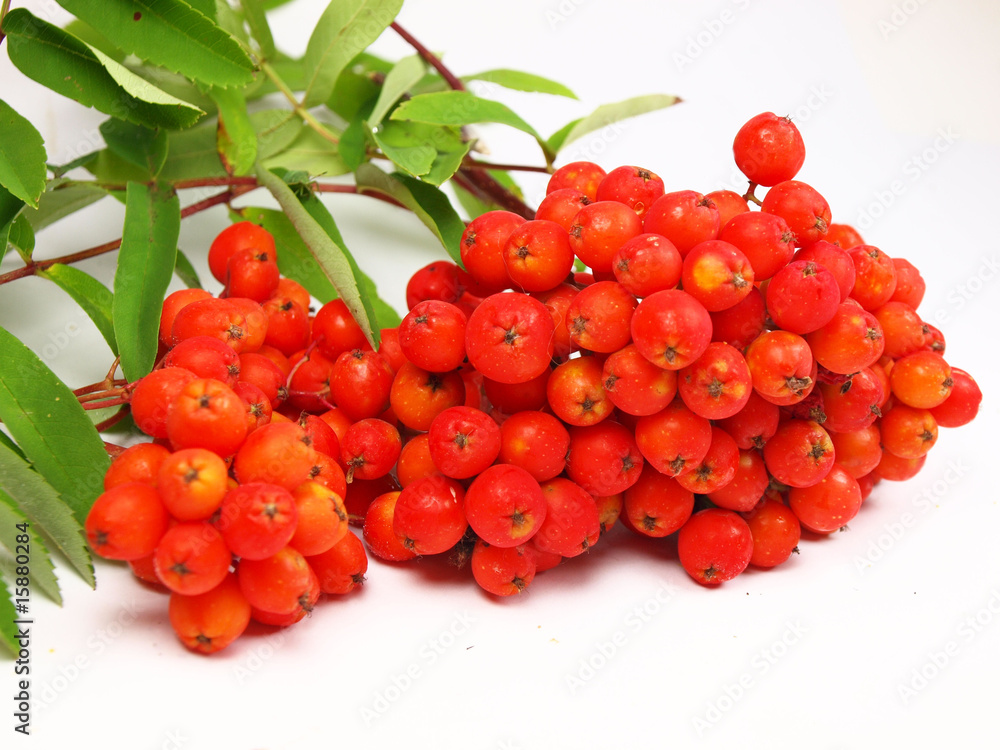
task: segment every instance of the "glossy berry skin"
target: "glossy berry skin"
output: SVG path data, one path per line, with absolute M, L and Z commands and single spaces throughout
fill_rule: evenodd
M 544 412 L 527 411 L 516 413 L 505 420 L 501 426 L 501 447 L 497 459 L 501 463 L 517 466 L 525 470 L 538 482 L 546 481 L 559 475 L 564 469 L 570 445 L 570 435 L 563 423 L 552 415 Z
M 354 319 L 344 301 L 338 298 L 324 304 L 317 312 L 313 321 L 312 339 L 316 342 L 319 352 L 330 361 L 335 361 L 343 351 L 371 348 L 360 327 Z
M 642 220 L 629 206 L 615 201 L 599 201 L 586 206 L 578 212 L 569 231 L 570 245 L 575 255 L 585 264 L 596 272 L 605 273 L 611 272 L 614 255 L 623 244 L 642 232 Z
M 753 552 L 749 563 L 755 567 L 771 568 L 783 563 L 789 558 L 796 549 L 801 536 L 801 526 L 798 518 L 788 506 L 770 497 L 765 497 L 750 511 L 744 515 L 751 532 L 753 540 Z
M 942 356 L 932 351 L 917 351 L 896 361 L 890 373 L 890 381 L 892 392 L 900 401 L 908 406 L 921 409 L 931 409 L 945 402 L 950 395 L 955 382 L 952 376 L 952 369 Z
M 169 590 L 186 595 L 195 595 L 204 593 L 216 587 L 227 577 L 233 555 L 218 530 L 206 521 L 178 523 L 165 533 L 154 554 L 154 566 L 158 578 Z
M 395 505 L 392 526 L 394 533 L 403 539 L 404 546 L 420 555 L 437 554 L 451 549 L 463 536 L 468 525 L 464 512 L 464 490 L 458 482 L 441 475 L 434 475 L 418 480 L 401 491 Z
M 720 240 L 711 240 L 699 244 L 692 248 L 684 259 L 682 271 L 682 282 L 684 290 L 693 296 L 710 312 L 717 312 L 734 306 L 750 293 L 754 280 L 754 270 L 746 256 L 735 246 Z
M 754 389 L 764 399 L 781 406 L 797 403 L 808 397 L 815 385 L 816 373 L 811 350 L 806 340 L 794 333 L 778 330 L 762 333 L 746 350 L 746 361 L 750 371 Z
M 712 202 L 703 195 L 694 191 L 686 190 L 668 193 L 655 200 L 643 218 L 642 232 L 658 234 L 667 238 L 683 257 L 696 245 L 704 241 L 717 239 L 720 228 L 719 211 Z
M 522 593 L 533 580 L 537 570 L 535 555 L 524 547 L 502 547 L 490 545 L 478 540 L 472 552 L 470 563 L 473 576 L 478 585 L 489 593 L 498 596 L 509 596 Z
M 630 322 L 638 302 L 624 286 L 614 281 L 597 281 L 579 292 L 569 305 L 566 314 L 566 322 L 571 340 L 578 348 L 601 353 L 611 353 L 627 345 L 631 338 Z
M 244 221 L 235 223 L 221 231 L 214 239 L 209 249 L 208 256 L 209 269 L 216 280 L 225 284 L 228 264 L 233 255 L 242 250 L 247 250 L 267 253 L 272 259 L 276 258 L 275 244 L 272 235 L 262 227 L 248 221 Z
M 766 329 L 768 321 L 764 298 L 758 288 L 754 287 L 740 302 L 722 311 L 710 313 L 712 325 L 712 340 L 726 343 L 742 351 Z
M 703 460 L 711 444 L 712 430 L 710 421 L 691 412 L 680 399 L 676 399 L 671 405 L 656 414 L 639 418 L 635 425 L 635 437 L 638 448 L 646 460 L 659 472 L 674 477 L 691 470 Z
M 739 451 L 733 438 L 720 428 L 712 426 L 710 446 L 702 460 L 690 470 L 680 474 L 677 478 L 679 484 L 697 494 L 705 495 L 727 487 L 734 479 L 739 461 Z
M 305 559 L 299 552 L 288 546 L 268 558 L 254 560 L 242 559 L 237 567 L 237 577 L 241 590 L 249 603 L 255 608 L 274 614 L 292 614 L 309 601 L 314 576 Z
M 740 128 L 734 140 L 733 151 L 738 168 L 752 182 L 769 187 L 794 178 L 803 164 L 805 157 L 805 145 L 798 129 L 789 117 L 780 117 L 771 112 L 765 112 L 752 118 Z
M 362 585 L 368 568 L 368 560 L 362 541 L 355 534 L 348 532 L 341 540 L 325 552 L 305 558 L 316 575 L 322 592 L 328 594 L 346 594 Z
M 486 377 L 504 383 L 522 383 L 537 377 L 548 367 L 553 351 L 554 322 L 544 304 L 529 296 L 512 292 L 488 296 L 473 312 L 466 327 L 465 347 L 470 363 Z
M 746 404 L 752 392 L 751 372 L 742 354 L 735 348 L 723 342 L 712 342 L 696 361 L 678 373 L 678 391 L 685 404 L 695 413 L 705 418 L 715 420 L 728 418 L 738 413 Z
M 679 484 L 676 479 L 659 472 L 648 462 L 643 468 L 638 480 L 624 492 L 624 503 L 622 512 L 629 526 L 637 533 L 655 538 L 667 536 L 679 530 L 691 516 L 695 501 L 693 492 Z
M 892 299 L 897 283 L 896 270 L 891 258 L 878 248 L 870 245 L 859 245 L 848 251 L 856 269 L 856 280 L 850 296 L 861 304 L 867 311 L 874 311 Z
M 841 302 L 848 298 L 853 288 L 856 278 L 856 272 L 853 261 L 847 251 L 827 240 L 822 240 L 797 250 L 792 260 L 799 261 L 810 261 L 822 266 L 832 273 L 837 281 Z
M 498 455 L 501 443 L 500 428 L 490 416 L 475 408 L 463 406 L 456 406 L 445 410 L 434 419 L 428 432 L 430 453 L 434 463 L 444 475 L 458 480 L 475 476 L 491 465 Z
M 732 480 L 727 484 L 709 492 L 708 497 L 716 506 L 739 512 L 751 511 L 759 502 L 769 485 L 769 479 L 764 462 L 759 452 L 755 450 L 740 450 L 738 455 Z
M 609 355 L 604 362 L 602 373 L 604 389 L 608 399 L 619 409 L 628 414 L 635 416 L 644 416 L 656 413 L 670 404 L 677 392 L 677 373 L 672 370 L 665 370 L 653 364 L 642 355 L 634 344 L 629 345 Z
M 515 229 L 527 221 L 522 217 L 508 211 L 490 211 L 474 219 L 466 228 L 462 236 L 460 247 L 462 262 L 465 268 L 486 294 L 496 293 L 508 287 L 511 282 L 504 263 L 503 252 L 508 239 Z
M 738 447 L 742 450 L 748 450 L 752 448 L 762 449 L 767 441 L 776 431 L 779 425 L 780 413 L 779 407 L 763 398 L 758 393 L 752 392 L 747 402 L 741 410 L 731 417 L 719 420 L 717 424 L 724 429 L 736 440 Z
M 292 494 L 279 486 L 262 483 L 241 484 L 229 490 L 224 498 L 216 524 L 230 550 L 239 557 L 247 559 L 262 559 L 272 556 L 288 544 L 294 534 L 298 518 L 298 510 Z
M 560 225 L 568 232 L 572 226 L 577 213 L 585 206 L 592 202 L 583 192 L 570 188 L 563 188 L 549 193 L 539 204 L 535 216 L 536 220 L 552 221 Z
M 647 169 L 633 166 L 621 166 L 609 172 L 599 184 L 596 195 L 596 201 L 618 201 L 633 209 L 638 216 L 642 217 L 654 201 L 664 194 L 664 182 L 659 176 Z
M 341 353 L 335 362 L 330 380 L 330 392 L 333 400 L 345 413 L 351 419 L 355 421 L 378 416 L 390 406 L 390 393 L 394 377 L 388 362 L 379 354 L 372 350 L 355 349 Z
M 846 375 L 873 365 L 881 357 L 884 350 L 885 342 L 881 326 L 876 317 L 853 300 L 849 299 L 839 306 L 833 318 L 825 325 L 807 335 L 807 341 L 818 364 L 833 372 Z
M 953 383 L 951 392 L 947 399 L 939 405 L 930 409 L 932 415 L 940 427 L 959 427 L 972 421 L 978 413 L 982 398 L 982 393 L 977 383 L 966 371 L 956 367 L 951 370 Z
M 574 557 L 583 553 L 598 540 L 600 533 L 600 519 L 594 497 L 568 479 L 556 478 L 540 485 L 547 504 L 546 515 L 542 525 L 531 541 L 540 551 L 558 554 L 564 557 Z
M 147 484 L 131 482 L 116 486 L 97 497 L 88 513 L 85 523 L 85 531 L 89 544 L 96 554 L 107 559 L 126 560 L 136 560 L 152 554 L 167 529 L 169 518 L 156 490 Z
M 759 282 L 770 278 L 790 261 L 795 251 L 795 237 L 784 220 L 780 216 L 760 211 L 739 214 L 721 227 L 719 239 L 735 246 L 746 256 L 754 270 L 754 279 Z
M 172 453 L 159 444 L 144 442 L 135 444 L 126 449 L 113 460 L 104 477 L 104 491 L 129 482 L 136 482 L 147 484 L 152 487 L 157 487 L 159 470 L 164 462 Z
M 764 197 L 761 208 L 764 212 L 777 215 L 784 219 L 790 230 L 795 236 L 796 247 L 803 247 L 823 239 L 828 229 L 831 219 L 830 207 L 821 194 L 809 185 L 799 181 L 789 180 L 775 184 Z
M 447 261 L 435 261 L 420 269 L 411 276 L 406 287 L 406 299 L 407 309 L 410 310 L 420 302 L 430 299 L 434 299 L 451 303 L 455 303 L 460 299 L 462 291 L 459 280 L 459 267 L 454 263 Z
M 225 383 L 212 379 L 196 379 L 185 385 L 181 390 L 176 400 L 168 409 L 166 425 L 168 438 L 176 449 L 191 448 L 203 448 L 214 452 L 221 456 L 229 456 L 235 453 L 247 436 L 247 424 L 243 402 Z
M 570 188 L 580 191 L 591 201 L 595 201 L 598 187 L 606 175 L 605 170 L 595 163 L 587 161 L 579 161 L 566 164 L 555 171 L 549 179 L 547 186 L 547 194 L 551 194 L 557 190 Z
M 772 476 L 780 482 L 789 486 L 803 488 L 819 483 L 830 471 L 834 464 L 835 450 L 829 435 L 824 428 L 815 421 L 792 419 L 779 426 L 778 430 L 764 446 L 763 455 L 768 470 Z
M 825 478 L 814 485 L 804 488 L 792 488 L 789 492 L 789 506 L 796 516 L 806 528 L 817 533 L 828 534 L 844 526 L 857 515 L 862 503 L 861 491 L 856 479 L 840 466 L 835 463 Z
M 809 261 L 793 261 L 775 274 L 768 285 L 766 294 L 767 308 L 775 324 L 784 330 L 801 335 L 817 330 L 833 318 L 840 303 L 840 289 L 834 275 L 823 266 Z
M 242 592 L 235 574 L 230 574 L 221 584 L 207 592 L 197 595 L 189 596 L 175 593 L 171 594 L 168 609 L 170 623 L 181 642 L 188 648 L 199 653 L 208 654 L 214 653 L 228 646 L 246 630 L 251 618 L 251 606 Z
M 488 468 L 477 476 L 465 493 L 464 511 L 469 524 L 481 540 L 496 547 L 513 547 L 524 543 L 538 531 L 547 511 L 547 505 L 538 482 L 524 469 L 510 464 L 499 464 Z
M 704 306 L 688 293 L 680 290 L 664 290 L 648 296 L 639 303 L 631 319 L 631 329 L 633 342 L 644 357 L 655 365 L 667 370 L 679 370 L 689 365 L 702 355 L 711 340 L 712 328 L 711 318 Z
M 363 538 L 371 552 L 382 561 L 399 562 L 417 557 L 417 551 L 405 545 L 405 538 L 396 533 L 393 528 L 393 522 L 395 507 L 400 495 L 400 491 L 392 491 L 378 496 L 372 501 L 367 510 L 363 526 Z
M 569 478 L 595 497 L 613 495 L 623 492 L 635 483 L 642 469 L 644 462 L 631 430 L 614 421 L 606 420 L 596 425 L 585 427 L 574 427 L 570 429 L 570 448 L 565 471 Z
M 712 507 L 694 514 L 680 530 L 678 537 L 678 556 L 685 571 L 697 582 L 707 586 L 715 586 L 736 577 L 749 565 L 753 549 L 752 535 L 749 526 L 739 515 L 731 511 Z
M 561 283 L 572 270 L 574 257 L 567 230 L 555 222 L 537 219 L 520 225 L 512 232 L 503 249 L 503 260 L 513 287 L 528 292 L 541 292 L 552 288 Z
M 399 345 L 407 360 L 425 370 L 433 372 L 447 372 L 455 369 L 461 365 L 466 355 L 465 337 L 467 318 L 464 312 L 455 305 L 438 300 L 426 300 L 415 305 L 403 319 L 398 328 Z
M 598 359 L 592 355 L 571 359 L 559 365 L 551 374 L 547 383 L 547 399 L 550 407 L 556 416 L 568 425 L 583 426 L 593 425 L 609 417 L 613 412 L 615 407 L 605 390 L 603 384 L 603 369 Z
M 636 236 L 624 243 L 616 252 L 612 261 L 612 270 L 617 280 L 632 294 L 638 297 L 645 297 L 655 292 L 676 287 L 681 277 L 683 261 L 680 254 L 671 242 L 660 235 L 645 233 Z

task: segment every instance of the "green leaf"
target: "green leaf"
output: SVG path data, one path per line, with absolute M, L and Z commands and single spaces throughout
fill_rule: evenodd
M 216 0 L 187 0 L 188 4 L 209 18 L 215 20 L 217 12 L 217 4 Z
M 106 37 L 95 30 L 89 25 L 78 19 L 74 19 L 61 28 L 71 35 L 102 52 L 117 62 L 122 63 L 128 55 L 115 45 Z
M 588 116 L 572 121 L 554 133 L 548 140 L 548 147 L 553 153 L 557 153 L 569 143 L 587 134 L 603 128 L 622 120 L 671 106 L 681 101 L 678 97 L 658 94 L 635 97 L 616 103 L 602 105 Z
M 111 291 L 95 278 L 72 266 L 57 263 L 40 272 L 39 275 L 53 282 L 69 295 L 84 311 L 96 326 L 115 356 L 119 355 L 112 318 L 112 309 L 113 297 Z
M 124 160 L 145 170 L 151 177 L 155 177 L 161 170 L 167 157 L 168 143 L 166 131 L 158 128 L 150 128 L 114 118 L 111 118 L 100 125 L 100 131 L 109 150 Z
M 0 185 L 0 262 L 2 262 L 6 254 L 8 247 L 8 239 L 12 225 L 15 219 L 24 206 L 24 202 L 14 196 Z
M 360 192 L 377 192 L 391 197 L 413 211 L 420 220 L 432 231 L 455 262 L 461 266 L 460 240 L 465 228 L 465 224 L 458 215 L 445 194 L 435 187 L 398 173 L 390 175 L 370 163 L 359 166 L 356 175 L 356 184 Z
M 375 41 L 397 16 L 402 6 L 402 0 L 331 0 L 318 22 L 309 39 L 304 60 L 307 74 L 303 105 L 307 107 L 313 107 L 326 101 L 333 92 L 338 77 L 351 60 Z
M 257 135 L 247 113 L 245 99 L 241 91 L 234 89 L 213 89 L 212 96 L 218 106 L 217 148 L 222 162 L 228 173 L 240 176 L 250 174 L 257 158 Z
M 32 255 L 35 245 L 35 238 L 33 230 L 25 215 L 22 213 L 17 216 L 14 221 L 10 223 L 8 238 L 8 243 L 17 249 L 23 260 L 27 263 L 31 262 Z
M 252 37 L 259 45 L 261 57 L 265 60 L 272 58 L 276 51 L 272 34 L 265 14 L 265 10 L 261 0 L 240 0 L 240 4 L 243 9 L 246 21 Z
M 99 151 L 95 150 L 81 155 L 62 165 L 47 164 L 47 168 L 53 175 L 53 182 L 57 180 L 64 181 L 69 179 L 64 177 L 67 173 L 79 167 L 85 167 L 97 157 Z M 49 188 L 52 189 L 51 182 Z
M 0 327 L 0 419 L 31 463 L 61 495 L 82 524 L 92 502 L 103 489 L 103 477 L 109 462 L 103 443 L 77 399 L 65 384 L 29 349 L 6 330 Z M 28 512 L 16 494 L 5 488 L 19 503 Z
M 89 586 L 94 587 L 94 571 L 82 528 L 88 508 L 104 488 L 99 486 L 82 509 L 82 514 L 68 504 L 66 493 L 58 491 L 54 485 L 36 472 L 20 457 L 4 445 L 0 445 L 0 490 L 11 498 L 20 510 L 50 543 L 51 547 L 58 550 Z M 88 428 L 97 435 L 86 416 L 82 414 Z M 95 466 L 88 466 L 86 474 L 94 475 Z M 101 468 L 107 468 L 108 463 L 106 453 Z
M 341 158 L 349 170 L 354 171 L 366 159 L 368 152 L 370 131 L 367 126 L 366 121 L 367 116 L 374 101 L 370 100 L 358 112 L 355 118 L 350 122 L 341 135 L 338 145 L 338 150 Z
M 480 98 L 468 91 L 445 91 L 422 94 L 400 104 L 389 117 L 393 120 L 408 120 L 433 124 L 459 127 L 468 124 L 490 122 L 504 124 L 533 136 L 539 144 L 547 158 L 550 156 L 546 142 L 531 126 L 504 104 L 492 100 Z
M 304 171 L 313 176 L 321 175 L 330 177 L 348 173 L 350 171 L 340 155 L 337 146 L 324 138 L 310 128 L 303 128 L 295 139 L 285 150 L 261 162 L 267 169 L 282 168 L 292 171 Z
M 37 208 L 39 197 L 45 188 L 46 176 L 46 154 L 42 137 L 34 126 L 0 98 L 0 132 L 4 133 L 0 141 L 0 184 L 11 193 L 33 208 Z
M 186 255 L 178 248 L 176 255 L 174 273 L 188 288 L 203 288 L 202 284 L 195 268 Z
M 210 122 L 190 129 L 168 134 L 168 152 L 167 159 L 160 174 L 160 179 L 167 182 L 174 182 L 180 180 L 210 177 L 226 177 L 226 172 L 219 155 L 217 144 L 217 129 L 215 123 Z
M 131 382 L 150 372 L 155 361 L 158 344 L 158 330 L 163 298 L 174 270 L 180 224 L 180 210 L 178 197 L 169 185 L 161 182 L 150 186 L 133 182 L 128 184 L 123 235 L 115 276 L 112 314 L 123 374 Z
M 30 552 L 30 568 L 29 577 L 46 595 L 58 604 L 63 604 L 53 565 L 47 548 L 28 520 L 11 497 L 0 490 L 0 544 L 6 547 L 12 554 L 16 554 L 18 534 L 25 533 L 15 528 L 19 524 L 27 524 L 28 545 Z
M 4 579 L 10 575 L 8 571 L 0 571 L 4 574 L 0 576 L 0 642 L 14 658 L 19 654 L 18 627 L 15 622 L 18 618 L 9 590 Z
M 331 217 L 321 224 L 285 182 L 276 173 L 259 166 L 257 170 L 258 179 L 272 194 L 286 214 L 302 240 L 312 253 L 368 339 L 377 348 L 379 331 L 373 328 L 374 314 L 371 305 L 360 290 L 356 264 L 350 255 Z M 312 197 L 316 204 L 322 207 L 316 199 Z
M 134 123 L 172 128 L 189 127 L 204 114 L 202 110 L 157 88 L 99 51 L 78 40 L 60 29 L 37 18 L 21 7 L 8 12 L 3 22 L 3 29 L 7 36 L 8 53 L 12 62 L 28 77 L 62 95 L 105 113 Z
M 426 65 L 418 55 L 414 55 L 402 59 L 392 68 L 386 76 L 381 88 L 378 98 L 368 119 L 369 124 L 373 126 L 379 124 L 404 94 L 423 77 L 426 72 Z
M 258 159 L 265 160 L 283 151 L 291 145 L 303 128 L 303 121 L 292 111 L 281 109 L 270 109 L 256 112 L 250 115 L 250 121 L 257 138 L 257 151 Z
M 105 190 L 95 185 L 83 183 L 84 184 L 67 184 L 43 193 L 39 200 L 39 206 L 37 210 L 26 210 L 25 215 L 36 233 L 42 229 L 75 212 L 104 198 L 108 194 Z
M 439 185 L 451 177 L 460 166 L 472 143 L 463 141 L 458 130 L 451 127 L 430 125 L 417 122 L 400 122 L 391 120 L 379 126 L 373 137 L 379 147 L 400 169 L 429 183 Z
M 326 103 L 327 108 L 338 115 L 346 122 L 351 122 L 357 119 L 363 107 L 371 107 L 382 89 L 376 82 L 370 72 L 358 61 L 363 56 L 359 56 L 343 72 L 338 79 L 333 92 Z
M 471 75 L 461 76 L 461 80 L 466 82 L 476 80 L 518 91 L 542 93 L 561 96 L 573 99 L 579 98 L 569 88 L 557 82 L 547 78 L 526 72 L 509 69 L 495 69 Z
M 207 85 L 226 87 L 247 85 L 253 81 L 253 63 L 238 42 L 216 25 L 211 19 L 181 0 L 57 0 L 63 7 L 115 42 L 118 47 L 127 52 Z
M 304 286 L 308 292 L 323 305 L 338 296 L 335 288 L 288 218 L 282 211 L 257 207 L 245 207 L 238 210 L 238 215 L 241 219 L 250 221 L 263 227 L 271 233 L 275 240 L 277 251 L 279 269 L 282 275 L 293 279 Z

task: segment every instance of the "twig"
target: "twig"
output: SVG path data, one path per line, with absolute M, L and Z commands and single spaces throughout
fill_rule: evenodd
M 466 88 L 462 81 L 445 66 L 442 61 L 420 42 L 394 21 L 389 25 L 397 34 L 413 47 L 420 57 L 433 67 L 453 90 L 465 92 Z

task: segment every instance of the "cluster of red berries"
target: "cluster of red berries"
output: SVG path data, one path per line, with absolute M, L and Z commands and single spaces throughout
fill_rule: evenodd
M 245 631 L 251 619 L 267 625 L 286 626 L 302 620 L 323 594 L 345 594 L 363 582 L 368 562 L 362 541 L 348 529 L 347 484 L 338 435 L 352 422 L 341 410 L 322 418 L 308 412 L 329 395 L 314 379 L 333 380 L 333 371 L 318 373 L 321 353 L 307 350 L 312 329 L 334 342 L 338 331 L 357 327 L 339 300 L 324 308 L 315 322 L 309 318 L 310 297 L 302 286 L 279 275 L 273 238 L 262 228 L 246 222 L 231 226 L 218 236 L 209 250 L 210 271 L 226 286 L 218 299 L 202 289 L 183 289 L 164 299 L 160 325 L 161 352 L 156 370 L 133 385 L 130 401 L 133 420 L 154 442 L 134 445 L 115 458 L 105 477 L 105 491 L 93 504 L 85 525 L 89 542 L 98 556 L 128 561 L 136 577 L 170 592 L 169 618 L 177 634 L 187 647 L 207 654 L 225 647 Z M 353 358 L 336 371 L 344 394 L 350 393 Z
M 815 189 L 794 179 L 806 155 L 798 129 L 787 119 L 766 113 L 749 120 L 733 143 L 737 164 L 753 185 L 748 194 L 668 192 L 650 170 L 627 166 L 607 172 L 590 162 L 571 163 L 554 172 L 534 221 L 496 210 L 472 220 L 461 239 L 462 267 L 443 260 L 416 271 L 406 287 L 408 313 L 397 328 L 383 329 L 376 352 L 339 299 L 310 314 L 308 293 L 278 273 L 272 238 L 251 223 L 235 224 L 218 236 L 209 253 L 210 268 L 225 287 L 220 299 L 199 290 L 181 290 L 165 299 L 161 321 L 162 359 L 131 393 L 132 416 L 155 443 L 132 447 L 114 462 L 86 526 L 97 554 L 130 561 L 138 576 L 171 588 L 171 622 L 189 647 L 211 652 L 234 639 L 251 618 L 283 626 L 304 617 L 321 592 L 344 593 L 362 580 L 365 552 L 346 524 L 360 522 L 370 552 L 388 562 L 448 553 L 469 566 L 479 586 L 497 596 L 521 593 L 538 573 L 589 550 L 616 522 L 649 538 L 676 535 L 683 568 L 700 583 L 717 585 L 751 566 L 775 567 L 796 551 L 802 528 L 823 535 L 845 526 L 880 479 L 906 480 L 920 469 L 940 427 L 964 425 L 977 413 L 982 393 L 968 374 L 946 364 L 942 334 L 917 315 L 925 284 L 915 266 L 865 243 L 851 227 L 831 223 L 830 207 Z M 770 188 L 755 211 L 757 185 Z

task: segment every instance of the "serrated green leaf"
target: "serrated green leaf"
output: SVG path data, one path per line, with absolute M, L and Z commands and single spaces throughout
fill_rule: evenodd
M 28 348 L 4 328 L 0 327 L 0 417 L 10 434 L 33 465 L 60 494 L 82 524 L 92 502 L 103 489 L 103 477 L 109 462 L 103 443 L 77 399 L 66 385 Z M 28 512 L 16 494 L 7 489 L 8 493 Z
M 89 25 L 78 19 L 74 19 L 62 27 L 65 31 L 94 48 L 98 49 L 117 62 L 122 63 L 127 56 L 125 52 L 112 43 L 108 38 L 98 32 Z
M 203 115 L 202 110 L 157 88 L 101 52 L 89 46 L 60 29 L 37 18 L 22 8 L 15 8 L 4 18 L 3 29 L 7 36 L 8 53 L 14 65 L 30 78 L 58 93 L 102 112 L 134 123 L 172 128 L 189 127 Z
M 124 51 L 207 85 L 226 87 L 247 85 L 253 81 L 253 63 L 238 42 L 202 13 L 181 0 L 59 0 L 62 6 L 111 40 Z
M 35 245 L 35 238 L 33 230 L 25 215 L 21 213 L 11 222 L 7 240 L 10 245 L 16 248 L 23 260 L 27 263 L 31 262 L 33 252 Z
M 65 492 L 61 492 L 50 482 L 34 470 L 20 457 L 5 446 L 0 444 L 0 489 L 14 501 L 18 508 L 50 543 L 51 547 L 60 552 L 89 586 L 94 587 L 94 573 L 90 555 L 87 548 L 83 531 L 83 524 L 90 506 L 102 490 L 102 486 L 97 488 L 87 502 L 85 508 L 76 509 L 70 505 Z M 86 473 L 92 476 L 96 467 L 89 466 Z M 96 431 L 87 419 L 86 424 L 96 437 Z M 101 474 L 108 464 L 105 453 Z
M 265 160 L 289 147 L 303 128 L 303 122 L 295 113 L 288 110 L 278 109 L 269 109 L 256 112 L 250 115 L 250 122 L 256 134 L 258 159 Z
M 155 177 L 161 170 L 167 157 L 168 143 L 166 131 L 159 128 L 150 128 L 114 118 L 110 118 L 100 125 L 100 131 L 109 150 L 126 161 L 146 171 L 151 177 Z
M 481 98 L 468 91 L 445 91 L 417 95 L 399 105 L 390 116 L 390 120 L 408 120 L 432 124 L 458 127 L 475 123 L 491 122 L 507 125 L 530 135 L 536 139 L 548 160 L 550 156 L 546 142 L 532 127 L 508 107 L 500 102 Z
M 66 183 L 44 192 L 40 198 L 38 210 L 27 209 L 24 213 L 36 233 L 46 227 L 107 196 L 107 192 L 98 186 L 86 183 Z
M 386 75 L 377 100 L 368 119 L 369 124 L 374 127 L 380 123 L 391 109 L 410 88 L 422 79 L 426 72 L 426 65 L 418 55 L 413 55 L 400 60 Z
M 302 129 L 293 142 L 281 152 L 261 162 L 268 169 L 282 168 L 292 171 L 304 171 L 313 176 L 325 176 L 330 177 L 348 173 L 350 171 L 340 155 L 337 145 L 325 139 L 314 130 L 308 127 Z
M 147 185 L 133 182 L 128 184 L 123 237 L 115 273 L 112 312 L 122 371 L 130 382 L 150 373 L 155 360 L 158 344 L 158 330 L 163 298 L 174 270 L 180 224 L 180 207 L 176 192 L 163 182 Z
M 101 282 L 88 274 L 74 267 L 57 263 L 37 274 L 53 282 L 69 295 L 81 307 L 98 329 L 114 355 L 119 355 L 112 319 L 112 310 L 113 294 Z
M 400 169 L 414 176 L 418 177 L 429 172 L 437 153 L 431 145 L 414 140 L 400 144 L 394 144 L 391 129 L 387 127 L 374 132 L 373 137 L 376 144 L 383 154 L 388 158 Z
M 360 55 L 343 72 L 338 79 L 333 92 L 326 103 L 327 108 L 338 115 L 346 122 L 352 122 L 358 119 L 359 114 L 363 107 L 371 107 L 379 95 L 381 88 L 376 82 L 370 72 L 359 61 Z
M 2 186 L 0 186 L 0 263 L 5 256 L 9 245 L 8 240 L 11 228 L 15 220 L 19 215 L 24 206 L 24 202 L 13 195 Z
M 62 599 L 51 558 L 45 545 L 30 523 L 27 517 L 20 509 L 11 497 L 0 490 L 0 544 L 6 547 L 12 554 L 16 553 L 18 535 L 24 533 L 15 527 L 20 524 L 27 524 L 28 547 L 30 551 L 30 566 L 29 579 L 52 600 L 61 605 Z
M 455 262 L 462 267 L 460 248 L 461 237 L 466 226 L 452 206 L 446 195 L 436 187 L 398 173 L 390 175 L 370 163 L 359 166 L 356 175 L 356 184 L 360 192 L 377 192 L 391 197 L 413 211 L 418 218 L 432 231 Z
M 174 273 L 188 288 L 204 288 L 194 266 L 186 255 L 178 248 L 176 255 Z
M 681 101 L 678 97 L 658 94 L 635 97 L 620 102 L 602 105 L 588 116 L 572 121 L 555 132 L 547 141 L 549 149 L 556 154 L 569 143 L 587 134 L 603 128 L 625 119 L 668 107 Z
M 186 0 L 188 4 L 199 11 L 208 18 L 215 20 L 217 13 L 217 0 Z
M 517 91 L 551 94 L 574 99 L 578 98 L 572 90 L 562 84 L 547 78 L 523 71 L 508 69 L 496 69 L 461 77 L 462 81 L 466 82 L 475 80 Z
M 366 299 L 360 288 L 358 277 L 355 271 L 357 267 L 349 253 L 332 219 L 321 224 L 280 176 L 271 171 L 259 166 L 257 172 L 259 182 L 268 189 L 284 211 L 302 240 L 309 249 L 370 342 L 377 348 L 380 333 L 373 327 L 374 315 L 370 300 Z
M 123 159 L 107 148 L 99 151 L 91 161 L 85 167 L 99 182 L 104 183 L 124 184 L 130 181 L 143 182 L 148 181 L 149 175 L 145 170 Z M 124 203 L 123 191 L 108 190 L 108 194 L 112 195 Z M 122 192 L 122 197 L 117 196 L 115 192 Z
M 212 95 L 218 106 L 217 148 L 222 162 L 228 173 L 243 177 L 251 172 L 257 157 L 257 136 L 246 109 L 246 101 L 241 91 L 237 89 L 214 89 Z
M 259 0 L 239 0 L 242 8 L 252 37 L 259 45 L 261 57 L 265 60 L 270 60 L 275 54 L 276 50 L 272 34 L 266 17 L 263 3 Z
M 338 77 L 355 55 L 366 49 L 393 21 L 402 7 L 402 0 L 332 0 L 320 18 L 309 39 L 304 60 L 307 76 L 303 100 L 303 106 L 312 107 L 327 101 L 332 93 Z
M 376 98 L 373 96 L 359 107 L 353 118 L 341 134 L 338 149 L 341 158 L 349 170 L 354 171 L 367 158 L 370 143 L 373 139 L 367 122 Z
M 10 591 L 7 586 L 5 580 L 10 575 L 8 571 L 0 571 L 4 574 L 0 576 L 0 642 L 15 658 L 19 653 L 18 628 L 15 622 L 18 618 L 11 596 Z
M 216 140 L 217 136 L 215 123 L 207 123 L 186 130 L 170 133 L 168 137 L 168 156 L 160 175 L 161 180 L 171 182 L 181 180 L 211 177 L 226 177 L 226 172 L 219 156 Z
M 263 227 L 275 238 L 280 274 L 301 283 L 311 295 L 323 304 L 337 297 L 336 290 L 285 214 L 278 210 L 256 207 L 245 207 L 238 210 L 238 215 L 241 219 L 250 221 Z
M 213 11 L 213 19 L 218 27 L 242 44 L 245 51 L 250 51 L 250 40 L 242 8 L 236 7 L 227 0 L 215 0 Z
M 45 187 L 46 177 L 46 154 L 42 137 L 31 123 L 0 98 L 0 132 L 4 133 L 0 141 L 0 184 L 12 194 L 34 208 L 38 207 L 38 199 Z

